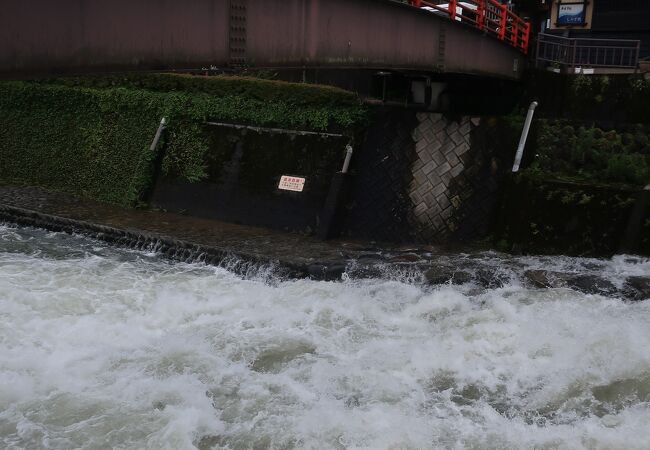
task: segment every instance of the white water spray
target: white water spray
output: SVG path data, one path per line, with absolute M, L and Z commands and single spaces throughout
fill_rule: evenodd
M 86 238 L 0 226 L 0 448 L 56 448 L 247 449 L 251 448 L 364 449 L 498 449 L 544 448 L 553 449 L 645 449 L 650 441 L 650 312 L 650 302 L 626 303 L 619 299 L 586 295 L 567 289 L 529 290 L 516 281 L 500 289 L 479 290 L 470 285 L 429 288 L 397 281 L 366 280 L 337 283 L 302 281 L 267 283 L 254 279 L 243 279 L 223 269 L 198 265 L 169 263 L 143 253 L 114 249 Z M 608 261 L 589 261 L 609 280 L 650 269 L 649 260 L 618 258 Z M 523 267 L 585 266 L 585 261 L 568 258 L 522 258 L 516 261 Z M 498 264 L 498 254 L 483 256 Z

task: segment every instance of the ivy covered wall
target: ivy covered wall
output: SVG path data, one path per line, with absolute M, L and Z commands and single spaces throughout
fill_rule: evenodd
M 549 73 L 531 73 L 519 111 L 496 121 L 497 132 L 493 145 L 508 147 L 512 160 L 529 102 L 536 99 L 540 102 L 526 147 L 522 169 L 519 174 L 510 176 L 503 188 L 502 202 L 493 231 L 495 242 L 504 250 L 531 253 L 551 253 L 581 255 L 610 255 L 623 250 L 622 242 L 635 238 L 634 246 L 625 250 L 650 255 L 650 218 L 648 211 L 638 220 L 641 230 L 638 236 L 631 236 L 628 231 L 633 221 L 633 212 L 644 205 L 642 189 L 650 183 L 650 82 L 642 76 L 565 76 Z
M 131 206 L 137 204 L 151 188 L 157 160 L 161 155 L 148 150 L 161 118 L 166 117 L 170 122 L 159 150 L 165 155 L 162 164 L 163 173 L 172 172 L 183 179 L 195 182 L 207 177 L 205 162 L 210 143 L 203 124 L 209 120 L 322 131 L 333 130 L 350 133 L 367 120 L 367 113 L 354 94 L 335 88 L 246 78 L 224 77 L 200 77 L 176 75 L 124 76 L 75 78 L 32 82 L 0 82 L 0 183 L 37 185 L 113 203 Z

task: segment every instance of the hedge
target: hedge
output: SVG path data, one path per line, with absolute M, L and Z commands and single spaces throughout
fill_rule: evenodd
M 650 183 L 650 128 L 640 124 L 629 126 L 622 126 L 616 130 L 603 130 L 597 127 L 580 125 L 567 121 L 552 121 L 542 120 L 538 122 L 535 155 L 529 171 L 548 174 L 560 178 L 588 181 L 600 184 L 610 183 L 637 186 L 643 186 Z
M 279 102 L 291 105 L 334 108 L 332 112 L 346 106 L 356 106 L 360 103 L 358 96 L 352 92 L 330 86 L 288 82 L 240 76 L 201 76 L 181 74 L 124 74 L 122 75 L 112 75 L 75 77 L 46 80 L 46 84 L 58 84 L 73 87 L 107 88 L 118 87 L 124 87 L 149 90 L 159 92 L 169 92 L 204 93 L 216 97 L 239 97 L 268 102 Z
M 171 171 L 193 182 L 205 177 L 204 158 L 208 145 L 203 126 L 206 119 L 271 126 L 317 130 L 350 130 L 364 121 L 367 114 L 352 94 L 333 88 L 306 86 L 265 80 L 148 75 L 138 81 L 138 77 L 108 77 L 68 79 L 45 82 L 0 82 L 0 183 L 39 185 L 121 205 L 136 205 L 151 187 L 158 155 L 148 150 L 161 117 L 168 117 L 170 124 L 164 135 L 163 171 Z

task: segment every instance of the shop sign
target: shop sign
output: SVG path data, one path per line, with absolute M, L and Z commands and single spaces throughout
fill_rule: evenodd
M 579 3 L 569 3 L 567 4 L 563 3 L 558 6 L 558 15 L 557 24 L 558 26 L 579 25 L 585 25 L 585 5 L 584 1 Z

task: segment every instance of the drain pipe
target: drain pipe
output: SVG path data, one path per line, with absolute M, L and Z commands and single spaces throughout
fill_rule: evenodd
M 320 240 L 325 240 L 333 236 L 336 230 L 337 222 L 340 218 L 340 211 L 348 190 L 350 181 L 348 172 L 353 152 L 353 147 L 351 142 L 346 145 L 346 154 L 342 169 L 341 171 L 334 174 L 331 181 L 328 195 L 319 216 L 319 221 L 316 235 Z
M 524 126 L 516 154 L 515 159 L 512 170 L 512 172 L 518 172 L 523 155 L 524 150 L 527 139 L 534 114 L 535 110 L 538 105 L 538 101 L 534 101 L 530 104 Z
M 149 203 L 152 197 L 160 175 L 162 165 L 161 164 L 163 156 L 161 152 L 156 152 L 163 133 L 168 123 L 167 119 L 163 117 L 160 122 L 150 147 L 150 153 L 153 157 L 152 180 L 140 193 L 138 200 L 147 203 Z
M 353 148 L 352 146 L 349 142 L 346 146 L 346 154 L 343 166 L 341 172 L 341 173 L 346 174 L 348 173 L 350 163 L 352 155 L 353 155 Z

